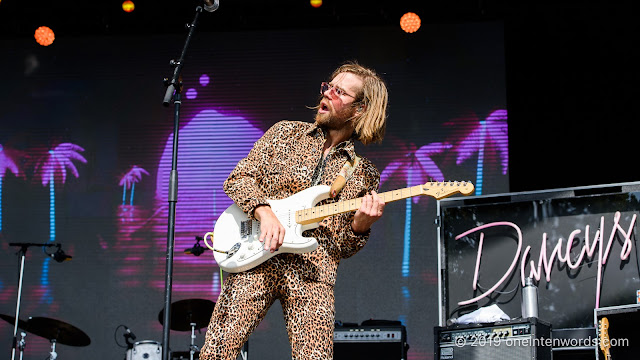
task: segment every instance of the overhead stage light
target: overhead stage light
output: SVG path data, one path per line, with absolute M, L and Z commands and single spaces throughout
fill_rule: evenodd
M 320 8 L 318 7 L 322 6 L 323 1 L 321 0 L 310 0 L 310 2 L 311 6 L 315 8 Z
M 135 3 L 134 5 L 133 1 L 127 0 L 122 3 L 122 8 L 125 12 L 129 13 L 135 10 Z
M 416 14 L 411 12 L 408 12 L 403 15 L 400 20 L 400 25 L 403 30 L 408 33 L 414 33 L 419 29 L 421 25 L 421 21 L 420 17 Z
M 35 32 L 34 36 L 36 40 L 40 45 L 45 46 L 51 45 L 55 39 L 55 35 L 53 31 L 53 30 L 46 26 L 40 26 Z

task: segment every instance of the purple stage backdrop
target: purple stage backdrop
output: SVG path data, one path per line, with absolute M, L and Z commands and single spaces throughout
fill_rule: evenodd
M 0 118 L 0 313 L 11 316 L 15 310 L 20 260 L 10 242 L 60 243 L 72 260 L 58 264 L 36 247 L 27 252 L 21 318 L 40 316 L 56 319 L 77 327 L 89 336 L 92 344 L 82 347 L 59 345 L 55 351 L 64 359 L 116 359 L 125 357 L 123 324 L 137 334 L 137 340 L 162 341 L 162 327 L 157 318 L 163 306 L 168 201 L 168 177 L 171 164 L 173 109 L 162 107 L 163 78 L 170 75 L 169 60 L 178 56 L 186 35 L 174 36 L 61 38 L 45 49 L 30 39 L 2 40 L 0 68 L 5 69 Z M 381 190 L 386 191 L 436 180 L 468 180 L 476 185 L 476 195 L 508 192 L 508 142 L 502 25 L 497 23 L 425 25 L 416 34 L 406 34 L 398 28 L 358 28 L 257 32 L 198 33 L 193 40 L 185 62 L 178 165 L 179 170 L 173 301 L 196 298 L 217 300 L 221 281 L 218 268 L 209 250 L 199 257 L 183 253 L 205 232 L 212 230 L 218 216 L 232 203 L 221 188 L 229 172 L 270 126 L 282 119 L 312 121 L 320 85 L 340 63 L 351 59 L 376 69 L 389 84 L 390 112 L 386 138 L 382 144 L 358 148 L 358 152 L 372 160 L 382 174 Z M 400 320 L 408 328 L 409 359 L 433 359 L 432 327 L 438 325 L 437 305 L 436 200 L 425 197 L 388 204 L 384 218 L 375 225 L 370 241 L 360 253 L 342 263 L 336 287 L 336 320 L 359 323 L 368 319 Z M 250 340 L 249 358 L 265 360 L 291 357 L 280 306 L 276 303 Z M 29 333 L 25 359 L 41 359 L 49 356 L 49 341 Z M 0 321 L 0 356 L 10 357 L 12 326 Z M 187 351 L 191 333 L 172 331 L 171 346 L 174 351 Z M 198 346 L 204 341 L 204 331 L 195 333 Z

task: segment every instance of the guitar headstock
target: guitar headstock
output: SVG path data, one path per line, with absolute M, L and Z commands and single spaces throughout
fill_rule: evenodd
M 474 186 L 471 182 L 465 181 L 460 182 L 458 181 L 449 181 L 447 182 L 428 182 L 422 185 L 422 190 L 424 195 L 428 195 L 433 197 L 438 200 L 448 197 L 457 193 L 460 193 L 464 195 L 470 195 L 474 190 Z
M 599 341 L 600 349 L 604 354 L 606 359 L 610 358 L 609 350 L 611 346 L 610 345 L 610 341 L 608 331 L 609 325 L 608 318 L 604 317 L 598 321 L 598 325 Z

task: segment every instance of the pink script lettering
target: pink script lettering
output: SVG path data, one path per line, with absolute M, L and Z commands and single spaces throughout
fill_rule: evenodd
M 536 281 L 540 281 L 543 269 L 545 274 L 547 283 L 551 281 L 551 273 L 556 257 L 561 263 L 566 263 L 569 268 L 574 269 L 578 268 L 585 257 L 592 258 L 595 253 L 596 245 L 598 249 L 598 267 L 597 271 L 595 308 L 599 308 L 599 304 L 602 281 L 602 266 L 606 263 L 614 239 L 617 233 L 621 234 L 624 239 L 620 255 L 620 260 L 626 260 L 629 256 L 633 245 L 631 240 L 637 216 L 634 214 L 626 231 L 620 224 L 621 212 L 615 212 L 613 222 L 613 226 L 605 249 L 604 245 L 604 229 L 605 219 L 603 215 L 600 219 L 600 228 L 595 232 L 592 244 L 590 240 L 590 226 L 586 225 L 584 234 L 585 242 L 576 260 L 572 263 L 570 254 L 573 247 L 575 237 L 583 231 L 577 228 L 569 235 L 564 253 L 562 249 L 563 239 L 558 240 L 550 255 L 547 257 L 547 233 L 543 233 L 537 266 L 532 259 L 529 264 L 529 276 L 534 277 Z M 516 224 L 509 222 L 493 222 L 469 230 L 456 236 L 456 240 L 481 230 L 494 227 L 506 226 L 514 229 L 517 233 L 518 244 L 516 252 L 509 268 L 505 273 L 494 285 L 481 295 L 458 303 L 458 305 L 467 305 L 488 296 L 503 283 L 506 278 L 510 276 L 516 265 L 522 249 L 523 240 L 522 231 Z M 484 232 L 481 232 L 479 242 L 472 288 L 476 290 L 484 240 Z M 520 268 L 521 282 L 524 287 L 526 263 L 532 246 L 526 246 L 521 261 Z

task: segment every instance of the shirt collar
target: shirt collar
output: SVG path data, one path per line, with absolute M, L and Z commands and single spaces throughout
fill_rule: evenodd
M 335 147 L 335 151 L 344 151 L 348 156 L 351 161 L 356 158 L 355 145 L 353 140 L 354 138 L 352 137 L 347 140 L 342 142 Z M 313 123 L 306 132 L 307 135 L 314 136 L 320 136 L 324 138 L 325 136 L 324 130 L 317 125 L 318 124 Z
M 315 124 L 316 123 L 311 123 L 305 133 L 308 135 L 316 135 L 314 134 L 324 135 L 322 129 Z
M 355 145 L 352 137 L 349 139 L 339 144 L 335 147 L 335 151 L 344 151 L 348 156 L 350 160 L 354 160 L 356 156 L 355 147 Z

